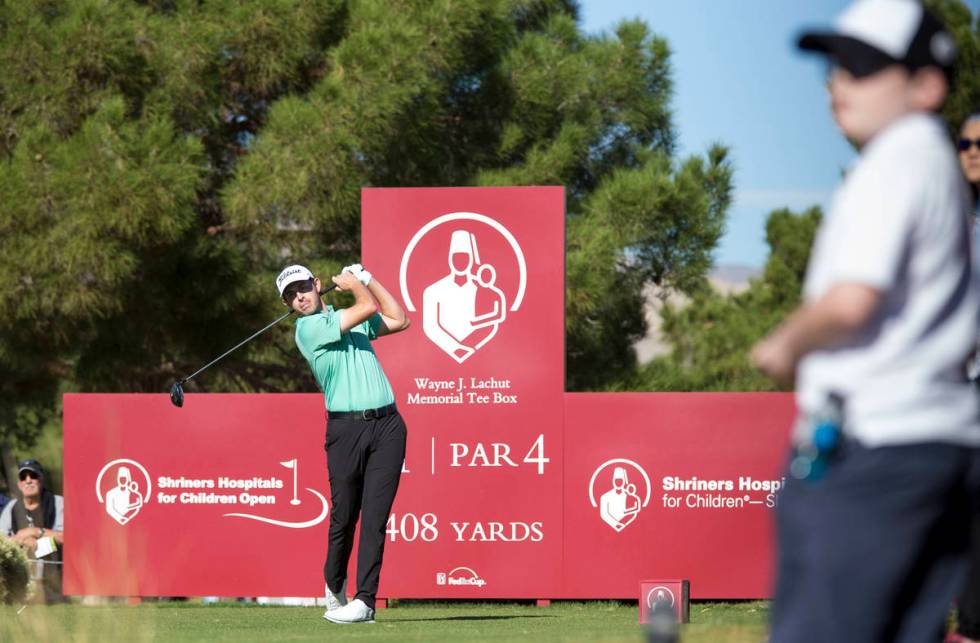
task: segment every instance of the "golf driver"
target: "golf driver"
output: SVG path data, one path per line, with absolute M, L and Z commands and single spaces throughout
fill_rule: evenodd
M 183 384 L 190 380 L 208 368 L 270 328 L 274 326 L 291 315 L 293 311 L 291 308 L 290 311 L 284 314 L 263 328 L 228 350 L 199 369 L 190 375 L 176 381 L 170 389 L 170 396 L 172 404 L 179 408 L 183 406 L 184 397 Z M 319 293 L 321 296 L 336 288 L 337 284 L 332 284 L 324 290 Z

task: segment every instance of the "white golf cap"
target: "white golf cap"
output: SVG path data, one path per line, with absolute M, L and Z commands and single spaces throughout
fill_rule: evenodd
M 928 12 L 918 0 L 857 0 L 838 16 L 831 30 L 810 31 L 802 35 L 797 44 L 801 49 L 829 54 L 836 63 L 857 77 L 867 76 L 889 65 L 897 64 L 912 69 L 930 66 L 938 67 L 949 73 L 955 61 L 956 49 L 954 41 L 941 22 Z
M 283 292 L 288 285 L 294 282 L 310 280 L 314 277 L 311 271 L 304 266 L 296 264 L 288 266 L 281 271 L 276 279 L 277 288 L 281 297 Z

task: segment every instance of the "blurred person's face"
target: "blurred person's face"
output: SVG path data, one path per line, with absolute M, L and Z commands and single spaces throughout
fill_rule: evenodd
M 898 65 L 891 65 L 867 76 L 856 78 L 847 71 L 839 67 L 832 68 L 828 81 L 832 112 L 838 126 L 847 138 L 859 146 L 865 144 L 894 121 L 914 110 L 913 88 L 910 74 L 905 68 Z
M 960 130 L 958 145 L 960 166 L 965 177 L 971 184 L 980 184 L 980 119 L 967 121 Z

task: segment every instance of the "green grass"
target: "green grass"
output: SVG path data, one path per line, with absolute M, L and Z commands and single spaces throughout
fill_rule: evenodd
M 209 606 L 192 603 L 165 603 L 136 606 L 117 605 L 96 607 L 76 605 L 29 606 L 18 616 L 14 607 L 0 607 L 0 641 L 71 641 L 76 642 L 137 641 L 324 641 L 382 640 L 386 641 L 427 640 L 506 640 L 643 641 L 643 630 L 637 623 L 637 607 L 617 602 L 560 602 L 546 607 L 508 603 L 444 603 L 404 602 L 396 607 L 379 610 L 376 625 L 337 626 L 322 619 L 322 608 L 257 606 L 225 603 Z M 758 643 L 764 639 L 768 604 L 763 602 L 739 602 L 735 603 L 696 603 L 691 606 L 691 623 L 682 627 L 682 640 L 686 643 Z

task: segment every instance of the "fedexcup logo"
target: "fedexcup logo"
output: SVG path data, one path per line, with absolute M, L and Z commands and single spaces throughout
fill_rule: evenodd
M 608 460 L 600 465 L 592 474 L 589 484 L 589 496 L 592 507 L 599 509 L 600 518 L 617 532 L 621 532 L 636 520 L 642 509 L 648 505 L 651 491 L 650 478 L 639 464 L 627 459 L 617 458 Z M 642 481 L 642 490 L 637 486 Z
M 458 567 L 447 573 L 436 573 L 436 584 L 442 586 L 446 585 L 451 586 L 473 586 L 482 588 L 486 585 L 486 581 L 479 576 L 475 571 L 467 567 Z
M 527 271 L 524 253 L 513 234 L 497 221 L 485 215 L 474 213 L 458 212 L 443 215 L 431 220 L 418 230 L 406 247 L 401 260 L 399 275 L 401 295 L 409 312 L 417 311 L 409 287 L 412 254 L 424 242 L 423 256 L 435 256 L 441 258 L 439 272 L 428 271 L 424 276 L 413 274 L 412 285 L 422 285 L 423 330 L 427 338 L 458 363 L 462 363 L 491 341 L 508 318 L 508 312 L 517 312 L 523 300 L 526 287 Z
M 149 474 L 141 464 L 133 460 L 123 458 L 114 460 L 108 463 L 101 469 L 96 482 L 96 494 L 100 503 L 104 504 L 107 514 L 121 525 L 125 525 L 138 515 L 143 506 L 151 500 L 152 485 Z M 105 493 L 103 485 L 105 480 Z

